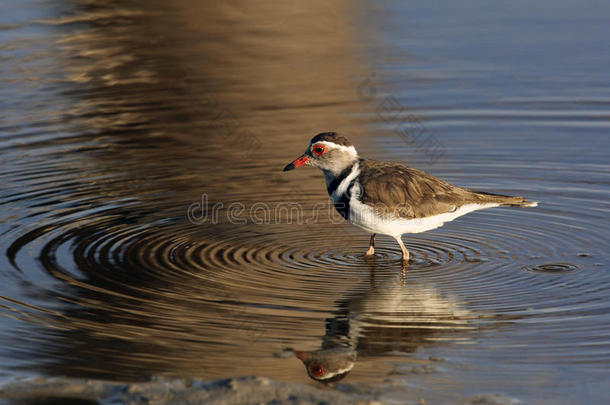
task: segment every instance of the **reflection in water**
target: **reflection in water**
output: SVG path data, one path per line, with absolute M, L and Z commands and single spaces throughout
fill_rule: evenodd
M 314 351 L 294 351 L 294 355 L 302 361 L 309 377 L 317 381 L 324 383 L 330 383 L 338 381 L 347 376 L 354 366 L 357 356 L 357 351 L 351 348 L 335 347 L 330 348 L 326 348 Z
M 337 303 L 336 317 L 326 321 L 326 330 L 321 349 L 310 351 L 294 350 L 294 355 L 303 362 L 308 374 L 312 379 L 325 383 L 335 382 L 345 377 L 353 368 L 357 357 L 380 356 L 386 353 L 414 353 L 420 346 L 432 344 L 440 340 L 467 340 L 465 332 L 475 330 L 474 314 L 463 308 L 450 298 L 442 296 L 435 288 L 408 280 L 406 273 L 380 273 L 371 267 L 370 281 L 365 288 L 360 287 L 349 293 Z

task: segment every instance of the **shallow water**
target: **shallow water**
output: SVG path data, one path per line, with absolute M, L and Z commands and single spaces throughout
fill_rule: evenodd
M 435 6 L 311 1 L 305 6 L 298 3 L 193 2 L 71 1 L 60 4 L 30 0 L 7 2 L 0 18 L 1 159 L 0 164 L 0 375 L 65 375 L 136 381 L 159 375 L 210 378 L 257 374 L 285 381 L 309 382 L 301 361 L 283 354 L 285 349 L 315 350 L 332 340 L 358 351 L 358 361 L 344 382 L 372 384 L 382 390 L 406 388 L 406 398 L 452 401 L 481 392 L 499 392 L 534 403 L 598 402 L 610 398 L 607 388 L 610 357 L 609 287 L 610 101 L 609 6 L 549 2 L 500 5 L 442 3 Z M 375 259 L 362 258 L 369 236 L 347 224 L 330 208 L 321 172 L 307 168 L 282 174 L 282 167 L 301 153 L 312 135 L 323 130 L 339 130 L 350 137 L 363 157 L 402 161 L 462 186 L 525 197 L 541 202 L 536 209 L 496 209 L 470 214 L 434 231 L 403 238 L 413 257 L 406 276 L 401 278 L 398 247 L 390 238 L 378 237 Z

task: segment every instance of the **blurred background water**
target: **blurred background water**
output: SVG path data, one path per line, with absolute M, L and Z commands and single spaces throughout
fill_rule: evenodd
M 399 398 L 453 401 L 480 392 L 500 392 L 533 403 L 599 403 L 609 401 L 610 327 L 609 277 L 610 115 L 610 3 L 591 1 L 486 2 L 314 1 L 261 2 L 34 0 L 5 0 L 0 9 L 0 376 L 61 375 L 133 381 L 158 376 L 213 378 L 257 374 L 285 381 L 309 381 L 298 359 L 278 355 L 287 347 L 313 351 L 332 338 L 357 351 L 359 360 L 344 382 L 368 384 L 382 391 L 402 390 Z M 344 223 L 330 208 L 321 173 L 310 168 L 282 174 L 282 167 L 301 153 L 313 135 L 328 130 L 341 131 L 353 141 L 362 156 L 404 162 L 462 186 L 522 196 L 541 202 L 536 210 L 498 209 L 471 214 L 431 232 L 403 237 L 414 258 L 406 278 L 400 280 L 399 251 L 392 239 L 379 238 L 375 261 L 361 258 L 369 236 Z

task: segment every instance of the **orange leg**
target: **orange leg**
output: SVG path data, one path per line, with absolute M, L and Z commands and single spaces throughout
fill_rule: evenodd
M 374 255 L 374 250 L 375 238 L 376 234 L 372 234 L 370 240 L 370 241 L 369 247 L 365 254 L 365 256 L 369 257 Z

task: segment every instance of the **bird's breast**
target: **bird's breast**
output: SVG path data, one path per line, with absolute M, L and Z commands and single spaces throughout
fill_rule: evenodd
M 353 165 L 343 170 L 340 174 L 335 176 L 329 173 L 325 172 L 325 177 L 327 186 L 327 190 L 335 208 L 344 219 L 349 220 L 350 216 L 350 204 L 352 197 L 352 193 L 358 177 L 360 173 L 359 167 L 359 163 L 356 161 Z

